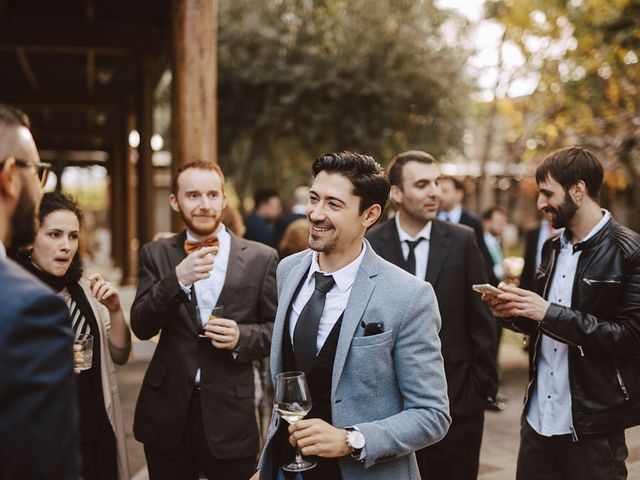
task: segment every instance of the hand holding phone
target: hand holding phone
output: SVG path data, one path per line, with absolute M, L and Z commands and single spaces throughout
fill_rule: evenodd
M 476 284 L 472 285 L 472 289 L 477 292 L 481 294 L 496 295 L 498 295 L 504 292 L 498 288 L 490 284 L 486 283 L 484 284 Z

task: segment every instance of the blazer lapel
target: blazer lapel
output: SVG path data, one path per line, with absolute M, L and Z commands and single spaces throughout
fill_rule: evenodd
M 223 306 L 228 305 L 241 284 L 241 280 L 247 265 L 247 260 L 244 252 L 248 247 L 244 244 L 233 234 L 231 234 L 231 245 L 224 285 L 217 302 L 218 305 Z
M 448 254 L 450 247 L 451 241 L 446 230 L 440 220 L 433 220 L 429 247 L 429 251 L 427 267 L 426 281 L 427 281 L 433 285 L 436 285 L 439 274 Z
M 275 386 L 275 375 L 282 372 L 282 344 L 284 336 L 284 332 L 285 318 L 297 287 L 304 276 L 310 267 L 313 251 L 309 250 L 307 255 L 303 256 L 297 264 L 292 267 L 282 286 L 282 291 L 278 297 L 278 306 L 273 330 L 270 355 L 271 359 L 271 370 L 274 384 Z
M 174 268 L 186 258 L 186 253 L 184 249 L 184 243 L 186 239 L 186 230 L 172 237 L 171 247 L 168 252 L 171 268 Z M 199 323 L 196 309 L 197 301 L 194 287 L 192 285 L 191 292 L 191 297 L 190 301 L 183 304 L 187 312 L 190 321 L 189 324 L 194 332 L 194 333 L 198 333 Z
M 376 285 L 372 278 L 376 276 L 378 271 L 378 257 L 374 252 L 370 244 L 365 240 L 367 249 L 355 279 L 346 309 L 345 309 L 338 342 L 334 363 L 332 377 L 332 391 L 331 393 L 332 399 L 335 394 L 346 360 L 350 347 L 352 339 L 364 314 L 370 298 L 374 290 Z

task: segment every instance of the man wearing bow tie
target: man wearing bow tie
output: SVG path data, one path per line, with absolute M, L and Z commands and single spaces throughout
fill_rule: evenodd
M 138 288 L 131 312 L 131 327 L 140 339 L 147 339 L 161 333 L 156 350 L 143 382 L 137 404 L 134 422 L 134 436 L 143 443 L 151 479 L 197 479 L 200 471 L 210 478 L 247 479 L 254 470 L 259 444 L 258 428 L 254 411 L 254 382 L 252 362 L 268 355 L 276 307 L 275 271 L 278 259 L 272 248 L 236 237 L 220 223 L 220 214 L 226 202 L 223 173 L 217 164 L 199 161 L 183 165 L 176 173 L 169 205 L 180 215 L 187 229 L 173 237 L 145 245 L 140 252 Z M 216 305 L 224 308 L 223 317 L 209 320 L 209 313 Z

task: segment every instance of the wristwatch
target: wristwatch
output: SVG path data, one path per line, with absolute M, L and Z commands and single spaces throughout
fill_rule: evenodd
M 346 442 L 347 446 L 351 449 L 351 456 L 355 459 L 360 461 L 360 456 L 365 445 L 365 438 L 363 434 L 358 430 L 352 427 L 346 427 L 345 430 L 347 431 L 346 438 Z

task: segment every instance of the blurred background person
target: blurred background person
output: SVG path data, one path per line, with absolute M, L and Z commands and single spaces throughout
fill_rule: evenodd
M 72 328 L 76 337 L 82 334 L 89 334 L 93 336 L 92 368 L 81 371 L 76 370 L 77 379 L 82 475 L 83 480 L 125 480 L 129 478 L 128 462 L 125 441 L 125 433 L 114 363 L 122 365 L 127 362 L 131 347 L 131 336 L 122 310 L 118 291 L 97 273 L 83 279 L 78 241 L 83 216 L 77 204 L 61 193 L 51 192 L 43 196 L 38 215 L 39 225 L 31 248 L 22 251 L 19 261 L 26 269 L 64 298 L 70 313 Z
M 221 223 L 227 227 L 230 231 L 239 237 L 244 237 L 246 232 L 246 227 L 242 215 L 238 209 L 228 204 L 222 209 L 222 210 L 220 219 Z
M 494 206 L 485 210 L 482 215 L 483 237 L 492 261 L 492 268 L 494 275 L 498 281 L 503 280 L 505 274 L 503 265 L 504 255 L 502 241 L 502 236 L 507 225 L 507 213 L 505 209 L 499 206 Z
M 535 275 L 537 268 L 541 262 L 542 247 L 547 239 L 559 233 L 559 230 L 555 229 L 551 223 L 550 214 L 542 210 L 541 215 L 541 220 L 539 226 L 528 231 L 525 236 L 525 243 L 524 264 L 520 279 L 520 287 L 529 290 L 533 290 L 535 283 Z
M 304 250 L 308 248 L 309 224 L 305 217 L 291 223 L 287 228 L 279 245 L 279 253 L 281 259 L 293 254 Z
M 282 240 L 288 226 L 297 220 L 306 218 L 306 206 L 308 201 L 310 188 L 307 186 L 298 186 L 293 193 L 293 199 L 294 203 L 290 211 L 282 215 L 278 220 L 275 227 L 276 233 L 276 238 L 278 245 Z
M 246 231 L 245 238 L 265 244 L 275 249 L 278 246 L 274 227 L 275 223 L 282 213 L 282 203 L 277 191 L 271 188 L 264 188 L 256 191 L 254 195 L 254 210 L 250 215 L 245 218 Z

